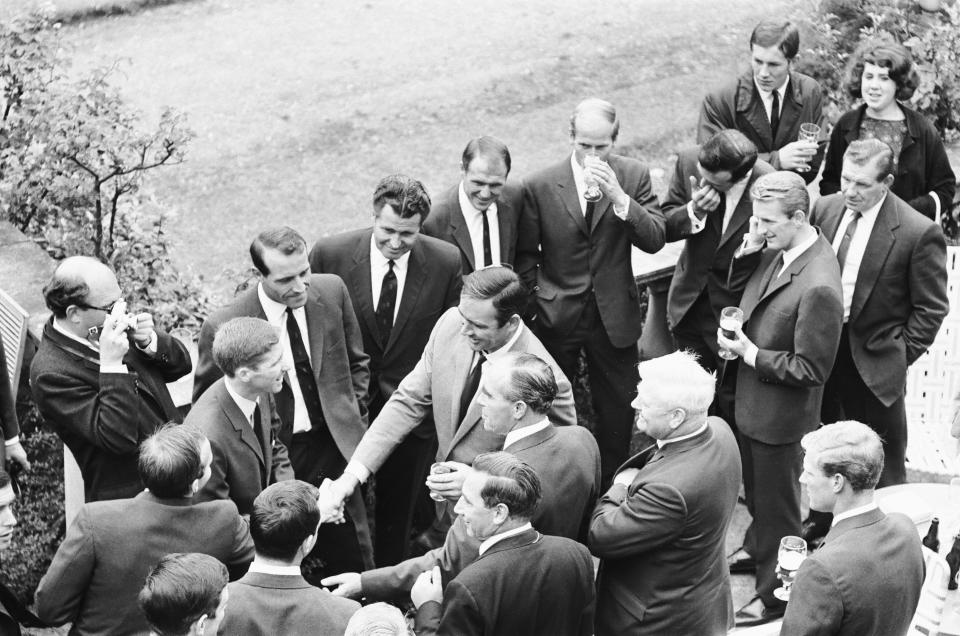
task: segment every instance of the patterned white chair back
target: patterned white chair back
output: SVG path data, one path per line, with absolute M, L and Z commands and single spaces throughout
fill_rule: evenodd
M 910 636 L 920 635 L 935 636 L 939 633 L 940 626 L 946 599 L 949 574 L 949 566 L 944 558 L 923 546 L 926 573 L 918 606 L 908 632 Z

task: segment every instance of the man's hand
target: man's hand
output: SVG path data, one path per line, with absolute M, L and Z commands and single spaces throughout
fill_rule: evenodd
M 452 472 L 432 474 L 428 475 L 426 482 L 428 489 L 434 494 L 440 495 L 447 499 L 458 500 L 462 493 L 462 486 L 468 474 L 472 470 L 470 466 L 459 462 L 447 461 L 449 462 L 441 462 L 443 466 L 453 469 Z
M 352 495 L 359 483 L 356 477 L 345 471 L 339 478 L 331 482 L 329 486 L 329 491 L 331 498 L 327 501 L 332 502 L 337 502 L 342 506 L 346 499 Z
M 734 254 L 734 258 L 739 258 L 761 251 L 764 247 L 766 243 L 766 238 L 764 234 L 759 231 L 759 223 L 756 217 L 751 216 L 749 220 L 749 231 L 743 235 L 743 241 Z
M 689 178 L 691 194 L 691 201 L 694 207 L 694 212 L 701 220 L 705 215 L 718 209 L 720 204 L 720 193 L 712 186 L 708 184 L 702 178 L 699 182 L 692 174 Z
M 718 328 L 717 333 L 717 337 L 719 346 L 732 352 L 742 358 L 746 358 L 746 354 L 749 349 L 756 346 L 745 336 L 741 326 L 735 330 L 735 339 L 731 339 L 724 336 L 723 330 Z
M 31 465 L 27 457 L 25 450 L 20 442 L 5 446 L 6 456 L 9 460 L 20 465 L 24 471 L 30 471 Z
M 425 602 L 432 601 L 442 603 L 443 597 L 443 593 L 440 570 L 439 566 L 434 566 L 433 570 L 425 571 L 419 575 L 411 590 L 411 599 L 414 605 L 418 610 Z
M 779 149 L 778 153 L 780 168 L 784 170 L 790 170 L 798 172 L 806 172 L 810 170 L 810 164 L 818 149 L 817 142 L 799 140 L 790 143 Z
M 154 336 L 155 328 L 153 317 L 148 313 L 140 313 L 135 316 L 136 326 L 132 334 L 133 341 L 141 348 L 147 347 L 151 342 Z
M 625 207 L 629 206 L 629 197 L 622 188 L 613 169 L 606 162 L 598 161 L 592 161 L 590 162 L 584 162 L 584 170 L 590 173 L 596 181 L 603 194 L 617 206 L 621 207 Z
M 324 578 L 320 582 L 322 586 L 329 587 L 337 586 L 331 590 L 332 595 L 355 599 L 359 599 L 362 595 L 361 582 L 361 574 L 354 572 L 348 572 Z
M 633 482 L 640 470 L 639 468 L 627 468 L 616 475 L 613 481 L 614 484 L 620 484 L 629 487 Z
M 333 490 L 333 482 L 328 478 L 323 480 L 319 488 L 318 505 L 321 516 L 321 523 L 335 523 L 339 524 L 345 522 L 344 513 L 344 502 Z
M 126 330 L 126 325 L 111 315 L 107 315 L 100 332 L 99 342 L 101 366 L 118 366 L 123 364 L 123 358 L 130 346 Z

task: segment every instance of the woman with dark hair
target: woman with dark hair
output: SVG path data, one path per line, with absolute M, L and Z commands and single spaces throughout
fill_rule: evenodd
M 877 138 L 891 146 L 896 162 L 894 169 L 895 180 L 890 190 L 928 218 L 938 219 L 941 213 L 948 211 L 954 197 L 955 179 L 941 139 L 932 124 L 923 116 L 902 103 L 912 96 L 920 80 L 908 51 L 902 46 L 892 42 L 873 40 L 866 43 L 856 52 L 848 68 L 848 92 L 855 98 L 862 98 L 864 103 L 840 117 L 832 132 L 826 156 L 820 188 L 821 195 L 831 194 L 840 190 L 843 156 L 850 142 L 861 139 Z

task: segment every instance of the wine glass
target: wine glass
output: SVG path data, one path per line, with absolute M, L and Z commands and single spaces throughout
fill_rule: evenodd
M 602 192 L 597 181 L 588 168 L 589 165 L 598 165 L 603 162 L 595 155 L 589 154 L 584 156 L 583 161 L 584 173 L 584 182 L 586 187 L 584 193 L 584 198 L 586 201 L 593 202 L 599 201 L 602 197 Z
M 786 536 L 781 539 L 778 555 L 778 573 L 783 583 L 782 587 L 776 589 L 772 592 L 776 598 L 785 602 L 789 600 L 791 587 L 794 581 L 797 571 L 807 555 L 807 544 L 803 538 L 796 536 Z
M 736 330 L 742 327 L 744 318 L 742 310 L 738 307 L 731 307 L 722 308 L 719 322 L 719 326 L 724 336 L 729 339 L 737 339 Z M 738 358 L 737 354 L 721 347 L 718 354 L 722 359 L 731 360 Z
M 449 466 L 443 464 L 443 463 L 438 462 L 432 464 L 430 470 L 430 474 L 441 474 L 454 472 L 454 469 Z M 441 502 L 445 501 L 445 497 L 438 493 L 431 491 L 429 494 L 430 498 L 437 502 Z
M 816 143 L 818 141 L 821 130 L 820 126 L 814 123 L 802 123 L 799 130 L 798 140 Z

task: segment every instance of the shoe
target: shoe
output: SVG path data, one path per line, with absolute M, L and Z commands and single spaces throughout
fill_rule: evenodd
M 755 574 L 756 570 L 756 560 L 751 556 L 741 547 L 727 557 L 728 566 L 730 574 Z
M 756 595 L 750 602 L 738 610 L 735 615 L 735 623 L 736 627 L 745 627 L 756 626 L 766 624 L 780 619 L 784 616 L 787 603 L 778 603 L 776 606 L 770 607 L 765 606 L 760 597 Z

